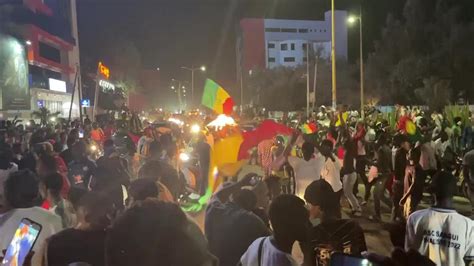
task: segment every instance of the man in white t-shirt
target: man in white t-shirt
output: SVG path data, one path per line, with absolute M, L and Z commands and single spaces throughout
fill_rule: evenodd
M 321 179 L 323 179 L 330 184 L 338 200 L 338 203 L 342 195 L 343 191 L 343 187 L 340 174 L 342 166 L 338 158 L 334 156 L 333 149 L 333 143 L 329 140 L 323 140 L 321 144 L 320 151 L 325 161 L 321 173 Z M 338 204 L 338 213 L 340 213 L 340 204 Z
M 474 229 L 472 220 L 456 212 L 453 208 L 452 198 L 456 190 L 456 178 L 450 173 L 442 171 L 435 175 L 432 180 L 432 190 L 435 197 L 435 205 L 427 209 L 417 211 L 410 215 L 407 222 L 407 229 L 405 243 L 405 248 L 418 250 L 421 254 L 426 256 L 438 265 L 471 265 L 474 261 Z
M 269 217 L 274 231 L 272 236 L 259 238 L 252 243 L 241 258 L 240 263 L 243 266 L 265 266 L 269 265 L 288 266 L 297 266 L 298 264 L 291 255 L 292 248 L 295 241 L 304 241 L 306 237 L 306 233 L 309 227 L 309 214 L 305 207 L 304 201 L 293 195 L 286 194 L 276 197 L 271 203 L 269 211 Z
M 52 235 L 62 230 L 62 226 L 60 217 L 51 212 L 38 207 L 34 207 L 34 201 L 38 195 L 38 183 L 34 174 L 27 170 L 23 170 L 10 174 L 4 185 L 6 211 L 0 214 L 0 249 L 2 250 L 7 248 L 18 226 L 23 218 L 27 218 L 41 225 L 42 228 L 38 238 L 33 248 L 35 253 L 32 259 L 32 265 L 41 265 L 41 260 L 42 252 L 46 239 Z
M 288 156 L 288 161 L 294 170 L 296 182 L 296 194 L 301 197 L 304 197 L 304 192 L 307 186 L 312 182 L 320 179 L 321 171 L 324 164 L 324 160 L 322 156 L 319 152 L 314 153 L 315 149 L 313 144 L 308 142 L 303 142 L 302 148 L 303 158 L 292 156 Z

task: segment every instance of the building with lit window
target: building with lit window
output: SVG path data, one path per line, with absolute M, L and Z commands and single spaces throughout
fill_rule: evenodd
M 28 67 L 27 72 L 30 101 L 29 110 L 14 110 L 8 105 L 2 106 L 1 111 L 3 116 L 12 116 L 12 113 L 19 114 L 25 118 L 29 118 L 29 114 L 40 107 L 46 107 L 52 112 L 61 112 L 61 116 L 68 117 L 71 100 L 72 92 L 76 91 L 72 112 L 73 117 L 79 117 L 79 99 L 77 91 L 73 89 L 75 83 L 76 71 L 79 66 L 79 55 L 76 6 L 76 0 L 5 0 L 0 3 L 0 8 L 8 11 L 8 15 L 0 19 L 0 23 L 14 25 L 14 31 L 6 32 L 20 41 L 24 46 Z
M 245 18 L 240 21 L 240 31 L 237 40 L 237 69 L 245 73 L 254 68 L 272 68 L 280 66 L 293 67 L 300 65 L 306 62 L 306 48 L 308 44 L 312 49 L 312 53 L 317 54 L 321 57 L 330 59 L 331 51 L 331 12 L 329 11 L 324 13 L 324 20 L 319 21 L 301 20 L 265 19 Z M 347 16 L 347 11 L 335 11 L 336 45 L 335 44 L 336 56 L 339 59 L 347 60 L 347 26 L 346 22 Z

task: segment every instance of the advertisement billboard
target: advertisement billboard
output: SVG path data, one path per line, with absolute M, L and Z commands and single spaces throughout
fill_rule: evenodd
M 30 96 L 28 76 L 28 66 L 25 48 L 21 42 L 12 37 L 0 34 L 0 83 L 1 103 L 0 110 L 30 110 Z
M 49 89 L 53 91 L 63 92 L 66 93 L 66 82 L 64 81 L 51 78 L 49 78 Z

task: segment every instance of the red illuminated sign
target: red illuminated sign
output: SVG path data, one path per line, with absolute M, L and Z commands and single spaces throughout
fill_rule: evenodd
M 103 75 L 106 79 L 109 79 L 110 75 L 110 71 L 109 68 L 102 64 L 104 63 L 100 62 L 99 61 L 98 68 L 98 72 Z

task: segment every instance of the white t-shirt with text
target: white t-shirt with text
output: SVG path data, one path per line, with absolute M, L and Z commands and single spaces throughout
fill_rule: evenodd
M 407 222 L 407 229 L 405 243 L 405 248 L 418 250 L 421 254 L 426 256 L 438 265 L 442 266 L 455 265 L 464 265 L 464 259 L 472 261 L 474 254 L 474 236 L 473 221 L 469 218 L 462 215 L 451 209 L 444 209 L 431 207 L 430 208 L 417 211 L 410 215 Z

